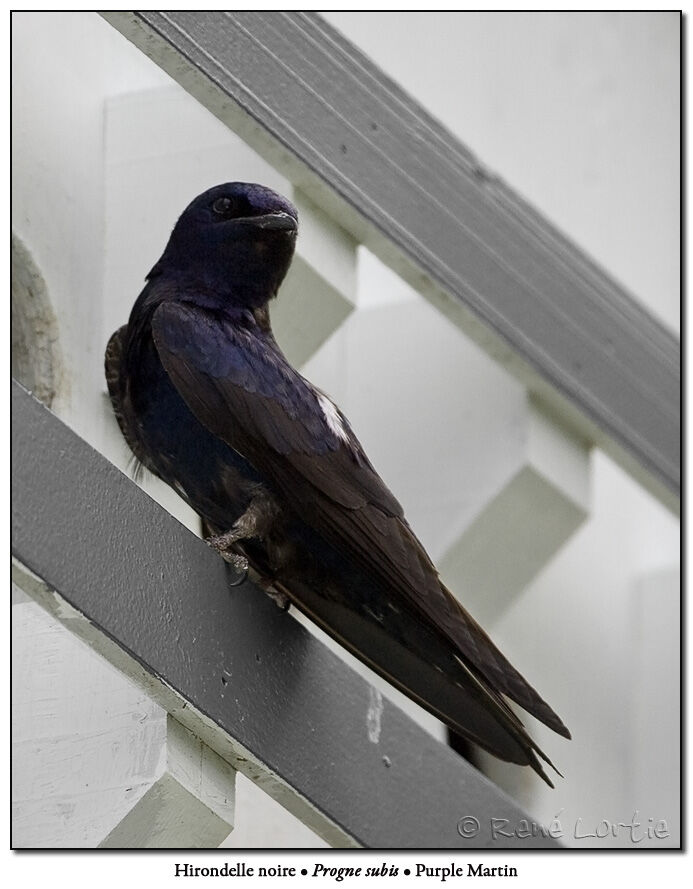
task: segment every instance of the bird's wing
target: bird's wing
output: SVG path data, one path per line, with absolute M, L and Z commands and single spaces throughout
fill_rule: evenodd
M 375 471 L 342 414 L 289 365 L 273 343 L 217 314 L 188 303 L 164 302 L 152 318 L 153 337 L 164 368 L 192 412 L 212 432 L 244 456 L 291 503 L 304 520 L 396 597 L 405 601 L 455 646 L 466 670 L 471 670 L 559 733 L 570 737 L 561 720 L 499 651 L 475 621 L 441 583 L 435 568 L 403 516 L 401 507 Z
M 105 354 L 105 374 L 110 398 L 114 413 L 124 438 L 133 454 L 137 464 L 135 470 L 135 478 L 137 478 L 139 468 L 148 464 L 148 457 L 137 437 L 131 434 L 131 427 L 128 416 L 127 399 L 123 392 L 121 385 L 121 365 L 124 345 L 129 325 L 123 325 L 110 337 Z

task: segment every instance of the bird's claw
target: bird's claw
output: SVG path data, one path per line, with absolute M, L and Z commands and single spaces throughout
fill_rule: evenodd
M 291 602 L 289 597 L 284 593 L 276 589 L 273 585 L 273 579 L 269 577 L 260 577 L 257 582 L 258 586 L 263 590 L 270 599 L 272 599 L 280 610 L 285 611 L 289 609 Z
M 290 606 L 290 598 L 285 594 L 270 588 L 265 588 L 266 593 L 275 603 L 280 610 L 287 611 Z
M 228 538 L 228 535 L 219 535 L 219 536 L 207 538 L 206 543 L 213 549 L 221 555 L 224 560 L 234 568 L 240 575 L 239 579 L 231 584 L 235 586 L 244 582 L 247 577 L 249 565 L 246 557 L 237 553 L 230 549 L 231 543 Z
M 233 562 L 229 559 L 225 559 L 228 563 L 233 565 L 234 569 L 240 573 L 237 578 L 229 581 L 229 586 L 239 586 L 244 583 L 248 576 L 248 561 L 243 557 L 238 557 L 240 563 Z
M 246 557 L 232 552 L 222 552 L 221 554 L 225 561 L 232 566 L 238 571 L 248 573 L 248 561 Z
M 248 576 L 249 565 L 246 557 L 233 553 L 221 553 L 224 559 L 238 574 L 237 578 L 230 582 L 230 586 L 238 586 L 245 582 Z

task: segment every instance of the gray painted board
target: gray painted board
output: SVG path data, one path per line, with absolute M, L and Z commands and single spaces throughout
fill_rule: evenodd
M 505 830 L 527 817 L 509 798 L 450 749 L 434 739 L 386 699 L 381 701 L 369 684 L 250 582 L 230 588 L 223 561 L 15 382 L 12 387 L 12 544 L 14 557 L 58 595 L 36 594 L 38 599 L 112 661 L 125 670 L 206 743 L 335 845 L 360 845 L 370 848 L 536 847 L 557 845 L 543 836 L 492 840 L 491 818 L 508 818 Z M 461 838 L 456 825 L 464 815 L 479 819 L 479 833 L 472 841 Z

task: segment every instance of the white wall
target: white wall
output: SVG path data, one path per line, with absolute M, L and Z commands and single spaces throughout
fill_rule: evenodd
M 332 13 L 325 14 L 513 186 L 548 215 L 674 329 L 678 323 L 678 20 L 676 16 Z M 646 725 L 652 729 L 651 702 L 640 690 L 658 688 L 658 713 L 678 714 L 677 673 L 670 659 L 653 658 L 678 631 L 674 586 L 665 571 L 678 565 L 678 522 L 605 457 L 594 456 L 592 516 L 543 572 L 498 614 L 490 629 L 504 651 L 533 680 L 575 733 L 570 744 L 537 728 L 537 736 L 566 776 L 551 793 L 520 769 L 492 769 L 537 818 L 550 820 L 560 809 L 569 844 L 576 824 L 627 821 L 636 807 L 644 817 L 665 818 L 676 829 L 678 767 L 671 718 L 657 751 L 640 742 Z M 113 213 L 105 112 L 107 99 L 171 85 L 169 79 L 95 14 L 28 13 L 14 15 L 14 227 L 43 271 L 56 312 L 70 380 L 53 407 L 80 433 L 122 467 L 128 461 L 103 396 L 102 356 L 107 332 L 122 320 L 156 254 L 120 265 L 128 238 L 153 244 L 152 219 L 158 219 L 162 240 L 179 212 L 211 169 L 173 157 L 150 187 L 141 175 Z M 505 409 L 517 404 L 518 386 L 404 286 L 366 257 L 360 268 L 359 308 L 308 364 L 306 373 L 339 398 L 375 463 L 405 505 L 411 523 L 434 551 L 468 502 L 475 469 L 496 450 L 501 461 L 513 424 Z M 307 842 L 305 831 L 257 795 L 245 801 L 238 787 L 238 842 L 262 844 L 272 823 L 286 844 Z M 387 320 L 408 304 L 417 315 L 417 333 L 430 345 L 429 375 L 403 391 L 392 356 L 407 349 L 408 315 L 389 337 Z M 412 396 L 424 406 L 430 380 L 466 380 L 466 384 L 438 393 L 440 402 L 419 425 L 406 422 Z M 239 149 L 213 170 L 218 179 L 256 178 L 255 162 Z M 390 348 L 368 372 L 361 363 L 378 339 Z M 666 799 L 636 777 L 663 771 Z M 192 525 L 192 517 L 154 485 L 150 490 Z M 660 596 L 668 599 L 657 627 L 647 618 Z M 162 187 L 171 185 L 165 220 L 157 215 Z M 136 200 L 129 232 L 123 206 Z M 487 430 L 495 409 L 501 419 L 491 437 Z M 463 592 L 473 612 L 475 590 Z M 119 292 L 115 273 L 129 279 Z M 459 447 L 466 448 L 467 464 L 459 462 Z M 476 373 L 484 384 L 469 385 Z

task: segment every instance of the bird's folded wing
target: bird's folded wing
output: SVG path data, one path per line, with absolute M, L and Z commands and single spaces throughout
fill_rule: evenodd
M 123 436 L 131 451 L 138 466 L 149 464 L 148 456 L 137 437 L 131 434 L 131 428 L 127 415 L 127 409 L 121 388 L 121 365 L 124 343 L 129 325 L 123 325 L 110 337 L 105 354 L 105 374 L 109 393 L 114 413 Z
M 402 597 L 456 647 L 465 666 L 562 735 L 570 737 L 561 720 L 505 658 L 457 600 L 442 585 L 432 562 L 404 519 L 400 506 L 373 468 L 345 418 L 288 364 L 272 339 L 191 303 L 167 302 L 158 307 L 152 319 L 153 336 L 162 364 L 190 409 L 205 426 L 241 454 L 292 504 L 304 520 L 396 596 Z

